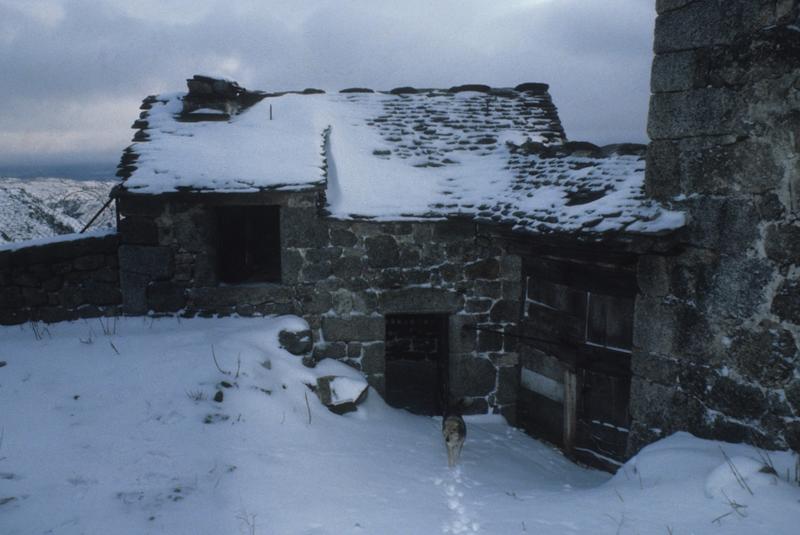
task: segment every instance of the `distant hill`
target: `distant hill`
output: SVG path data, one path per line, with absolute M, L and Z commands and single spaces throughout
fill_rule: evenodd
M 111 162 L 69 163 L 47 164 L 49 163 L 15 165 L 0 163 L 0 179 L 5 177 L 22 178 L 55 177 L 68 178 L 78 180 L 116 180 L 115 176 L 117 164 L 113 161 Z
M 63 234 L 79 232 L 103 205 L 107 199 L 114 182 L 93 180 L 77 180 L 66 178 L 0 178 L 0 243 L 14 242 Z M 98 219 L 91 228 L 107 228 L 114 227 L 116 218 L 112 204 Z

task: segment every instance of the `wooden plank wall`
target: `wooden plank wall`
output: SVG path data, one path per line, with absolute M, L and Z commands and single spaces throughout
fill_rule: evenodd
M 527 282 L 525 308 L 520 327 L 521 387 L 518 402 L 518 421 L 530 433 L 560 446 L 575 457 L 588 463 L 610 469 L 624 458 L 628 432 L 628 409 L 630 382 L 630 351 L 632 343 L 633 305 L 636 293 L 635 260 L 622 264 L 577 262 L 568 258 L 523 256 L 524 277 Z

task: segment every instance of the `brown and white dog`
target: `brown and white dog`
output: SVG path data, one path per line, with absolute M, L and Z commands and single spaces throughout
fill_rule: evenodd
M 463 418 L 459 415 L 447 415 L 443 418 L 442 431 L 447 450 L 448 460 L 448 465 L 451 469 L 456 465 L 459 459 L 466 436 L 466 426 Z

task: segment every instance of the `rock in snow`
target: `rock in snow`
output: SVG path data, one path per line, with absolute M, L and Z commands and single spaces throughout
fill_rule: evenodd
M 310 353 L 313 348 L 311 329 L 306 328 L 299 330 L 282 330 L 279 334 L 279 344 L 290 353 L 297 356 L 302 356 Z
M 328 409 L 337 414 L 343 414 L 357 410 L 357 405 L 364 401 L 367 397 L 368 387 L 367 381 L 347 377 L 331 376 L 318 377 L 315 392 L 321 401 Z

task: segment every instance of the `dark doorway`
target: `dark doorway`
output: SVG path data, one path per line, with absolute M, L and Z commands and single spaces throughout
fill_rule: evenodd
M 385 379 L 387 403 L 394 407 L 405 409 L 415 414 L 430 415 L 441 415 L 447 402 L 448 386 L 448 316 L 444 314 L 396 314 L 386 316 L 386 366 Z
M 229 283 L 264 282 L 280 282 L 281 276 L 280 247 L 280 214 L 278 206 L 225 206 L 217 208 L 218 238 L 217 248 L 219 281 Z

